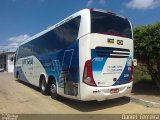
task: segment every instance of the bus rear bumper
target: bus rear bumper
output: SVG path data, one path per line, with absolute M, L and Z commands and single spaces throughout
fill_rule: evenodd
M 94 87 L 86 85 L 84 85 L 83 90 L 81 96 L 81 100 L 84 101 L 88 101 L 93 100 L 102 101 L 104 100 L 117 98 L 122 97 L 129 93 L 131 93 L 132 87 L 133 82 L 130 82 L 130 83 L 122 85 L 115 86 L 105 87 Z

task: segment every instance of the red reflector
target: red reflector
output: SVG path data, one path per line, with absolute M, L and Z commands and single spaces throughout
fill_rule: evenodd
M 93 93 L 97 93 L 99 91 L 93 91 Z
M 117 88 L 113 89 L 111 89 L 110 92 L 112 94 L 120 92 L 119 91 L 119 89 Z
M 94 8 L 90 8 L 90 12 L 94 11 Z
M 93 93 L 100 93 L 102 91 L 97 90 L 99 91 L 93 91 Z

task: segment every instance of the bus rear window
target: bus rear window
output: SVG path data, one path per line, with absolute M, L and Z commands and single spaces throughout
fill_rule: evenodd
M 99 33 L 113 35 L 120 36 L 128 38 L 131 38 L 132 40 L 132 32 L 130 24 L 128 20 L 118 16 L 112 14 L 99 12 L 95 11 L 92 11 L 91 14 L 91 33 Z

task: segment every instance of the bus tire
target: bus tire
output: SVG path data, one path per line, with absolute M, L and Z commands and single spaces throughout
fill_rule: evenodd
M 49 90 L 48 91 L 48 86 L 46 82 L 46 80 L 44 76 L 41 76 L 40 79 L 40 86 L 41 92 L 43 95 L 47 95 Z
M 58 99 L 57 88 L 57 86 L 55 80 L 51 80 L 50 85 L 50 92 L 51 98 L 55 100 Z

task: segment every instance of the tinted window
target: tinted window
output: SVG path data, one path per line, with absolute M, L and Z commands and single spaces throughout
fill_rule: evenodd
M 17 58 L 20 58 L 33 55 L 32 50 L 33 47 L 32 46 L 30 43 L 31 42 L 27 43 L 19 47 Z
M 117 16 L 115 15 L 105 13 L 94 11 L 92 12 L 91 13 L 91 33 L 104 33 L 108 34 L 117 35 L 129 38 L 133 38 L 132 37 L 131 27 L 130 24 L 128 20 Z
M 67 47 L 77 40 L 79 30 L 80 22 L 80 17 L 81 16 L 77 17 L 69 21 L 54 29 L 38 38 L 34 40 L 33 40 L 31 44 L 35 47 L 32 48 L 34 48 L 33 50 L 34 54 L 45 54 L 47 51 L 47 53 L 62 49 L 63 49 Z
M 39 37 L 23 45 L 19 48 L 19 53 L 18 58 L 19 58 L 32 55 L 40 55 L 44 54 L 58 50 L 63 49 L 67 47 L 77 40 L 79 30 L 80 22 L 81 17 L 79 16 L 61 25 L 54 29 Z

